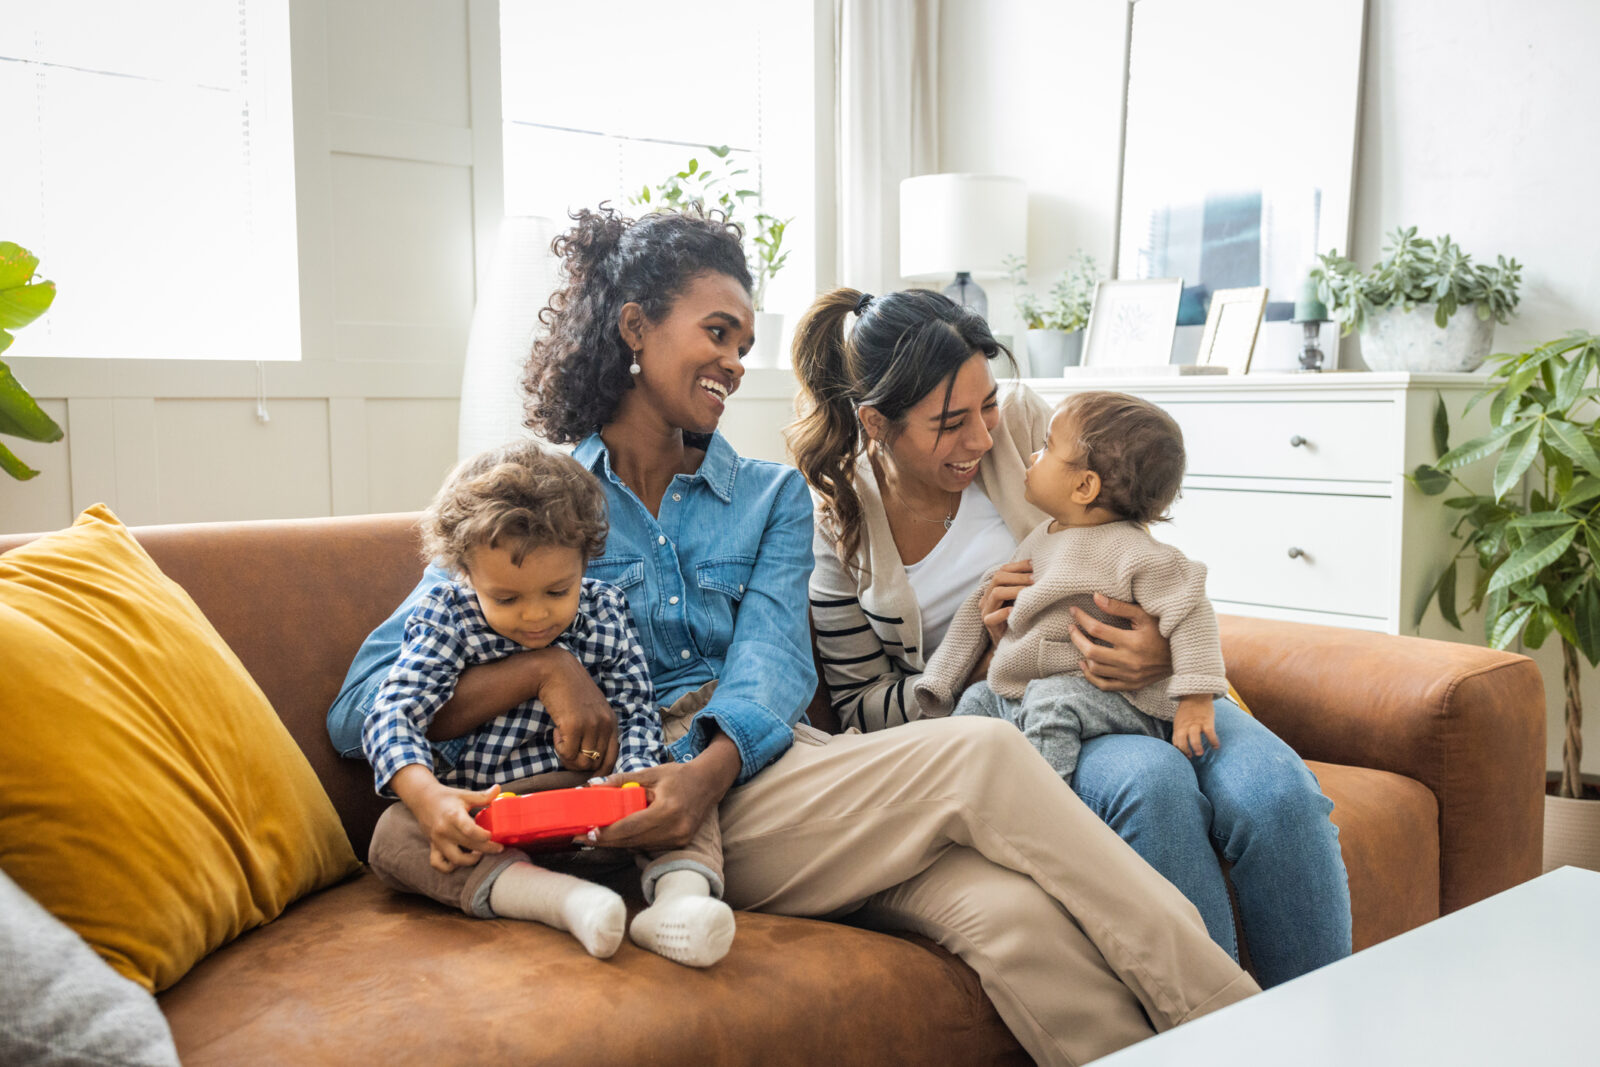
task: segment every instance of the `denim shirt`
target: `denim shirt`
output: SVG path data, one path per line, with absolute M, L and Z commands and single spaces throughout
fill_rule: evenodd
M 715 678 L 719 684 L 711 701 L 696 715 L 687 734 L 669 747 L 675 760 L 688 761 L 705 748 L 718 726 L 737 746 L 742 761 L 740 785 L 787 750 L 816 686 L 807 610 L 807 590 L 812 565 L 812 502 L 801 474 L 787 465 L 739 457 L 720 433 L 705 437 L 686 435 L 686 443 L 706 450 L 698 471 L 672 479 L 654 516 L 612 470 L 608 448 L 596 432 L 577 446 L 572 456 L 598 476 L 606 497 L 610 529 L 603 555 L 589 564 L 586 575 L 618 586 L 627 596 L 659 703 L 663 708 Z M 418 597 L 444 576 L 431 566 L 417 590 L 362 644 L 328 720 L 336 748 L 359 757 L 361 721 L 399 652 L 406 617 Z M 456 752 L 439 752 L 448 762 Z

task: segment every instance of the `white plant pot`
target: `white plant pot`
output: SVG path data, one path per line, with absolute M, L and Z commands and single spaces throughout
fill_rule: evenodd
M 1367 317 L 1359 331 L 1361 355 L 1369 370 L 1426 373 L 1474 371 L 1490 354 L 1496 322 L 1492 317 L 1486 321 L 1478 319 L 1476 304 L 1459 307 L 1442 329 L 1434 323 L 1435 303 L 1417 304 L 1409 313 L 1403 305 L 1381 310 Z
M 1546 795 L 1543 855 L 1543 870 L 1547 872 L 1562 866 L 1571 866 L 1600 871 L 1600 799 L 1577 799 Z M 1594 776 L 1584 775 L 1585 781 L 1592 782 Z
M 1029 329 L 1027 333 L 1027 347 L 1030 375 L 1037 378 L 1060 377 L 1066 367 L 1077 366 L 1081 360 L 1083 331 L 1067 331 L 1048 329 Z
M 783 349 L 783 315 L 759 310 L 755 315 L 755 345 L 742 362 L 748 368 L 770 369 L 789 365 L 789 359 Z

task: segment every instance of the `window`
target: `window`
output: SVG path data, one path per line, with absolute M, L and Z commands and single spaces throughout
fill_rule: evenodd
M 784 235 L 791 256 L 765 296 L 768 310 L 800 310 L 814 292 L 814 185 L 813 4 L 805 0 L 711 0 L 691 6 L 692 15 L 635 0 L 597 0 L 584 4 L 546 0 L 505 0 L 500 7 L 506 214 L 565 218 L 570 210 L 609 201 L 623 211 L 643 186 L 656 184 L 695 158 L 707 162 L 706 146 L 729 146 L 728 164 L 742 165 L 767 214 L 795 219 Z
M 51 311 L 29 327 L 13 350 L 17 355 L 199 359 L 298 359 L 300 351 L 287 0 L 99 0 L 0 0 L 0 206 L 0 238 L 15 241 L 41 257 L 41 273 L 59 285 Z

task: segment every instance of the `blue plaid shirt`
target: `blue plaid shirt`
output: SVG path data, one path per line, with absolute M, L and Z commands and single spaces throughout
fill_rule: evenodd
M 406 620 L 400 656 L 380 689 L 362 732 L 363 751 L 374 768 L 376 788 L 386 796 L 392 775 L 411 763 L 435 768 L 425 731 L 438 711 L 452 697 L 459 674 L 469 666 L 495 661 L 525 650 L 520 644 L 495 632 L 487 623 L 473 591 L 455 580 L 438 583 L 418 600 Z M 663 755 L 661 726 L 646 660 L 623 592 L 608 583 L 584 577 L 579 609 L 572 625 L 552 643 L 571 652 L 586 668 L 619 716 L 619 754 L 616 771 L 631 772 L 659 764 Z M 474 790 L 561 768 L 553 739 L 554 724 L 540 701 L 534 698 L 497 717 L 467 736 L 456 765 L 438 774 L 442 785 Z

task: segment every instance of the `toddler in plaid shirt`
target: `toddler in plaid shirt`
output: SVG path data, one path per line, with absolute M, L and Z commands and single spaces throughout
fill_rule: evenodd
M 611 889 L 532 863 L 524 852 L 494 843 L 470 816 L 507 784 L 519 792 L 568 782 L 556 751 L 554 723 L 538 698 L 522 703 L 468 734 L 454 765 L 437 773 L 426 731 L 451 697 L 463 669 L 532 649 L 561 647 L 581 661 L 619 717 L 616 771 L 631 772 L 654 766 L 664 757 L 661 724 L 645 657 L 624 594 L 614 586 L 584 576 L 585 563 L 602 551 L 606 534 L 605 501 L 596 477 L 571 458 L 525 440 L 469 459 L 454 471 L 422 519 L 424 551 L 455 576 L 423 594 L 407 617 L 402 650 L 364 723 L 362 741 L 379 792 L 402 800 L 383 814 L 368 853 L 374 873 L 398 890 L 421 893 L 479 916 L 528 919 L 570 932 L 594 957 L 609 958 L 620 945 L 627 914 L 621 897 Z M 689 847 L 655 858 L 644 874 L 649 906 L 636 917 L 629 934 L 641 947 L 690 966 L 707 966 L 724 956 L 734 936 L 734 914 L 721 899 L 720 839 L 714 811 Z M 604 754 L 585 750 L 584 759 L 599 761 Z

